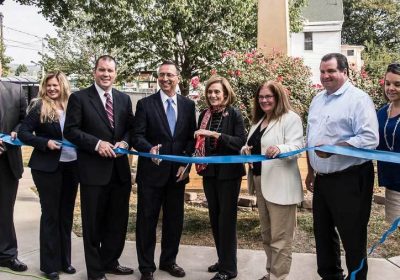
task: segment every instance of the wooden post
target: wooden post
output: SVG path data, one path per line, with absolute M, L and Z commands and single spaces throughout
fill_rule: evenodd
M 280 52 L 288 55 L 290 50 L 289 37 L 289 15 L 288 0 L 258 0 L 258 30 L 257 47 L 265 54 L 270 54 L 274 52 Z

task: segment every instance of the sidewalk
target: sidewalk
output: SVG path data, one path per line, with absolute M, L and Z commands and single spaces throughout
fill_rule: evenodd
M 15 222 L 19 247 L 19 258 L 29 266 L 27 273 L 35 275 L 42 276 L 39 269 L 39 235 L 40 205 L 37 196 L 30 188 L 34 186 L 29 169 L 25 169 L 24 176 L 21 180 L 15 210 Z M 184 268 L 187 274 L 183 279 L 194 280 L 208 280 L 214 275 L 207 272 L 207 267 L 216 261 L 216 253 L 214 248 L 181 245 L 177 263 Z M 265 256 L 264 251 L 239 249 L 238 254 L 238 263 L 239 273 L 236 279 L 241 280 L 260 279 L 265 273 Z M 369 280 L 400 280 L 400 256 L 388 260 L 373 258 L 369 259 Z M 319 280 L 316 270 L 316 258 L 314 254 L 307 254 L 295 253 L 290 274 L 287 280 Z M 72 265 L 78 270 L 75 275 L 60 274 L 60 279 L 71 280 L 86 280 L 86 274 L 82 239 L 74 236 L 72 246 Z M 106 275 L 109 280 L 126 279 L 140 279 L 134 242 L 127 242 L 120 262 L 123 265 L 135 268 L 134 275 L 124 276 Z M 26 280 L 35 278 L 18 276 L 0 272 L 0 280 Z M 155 279 L 160 280 L 170 280 L 177 279 L 162 271 L 156 270 Z M 156 265 L 160 248 L 158 243 L 156 250 Z

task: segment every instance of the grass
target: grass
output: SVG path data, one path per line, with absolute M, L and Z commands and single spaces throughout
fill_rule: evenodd
M 208 209 L 203 207 L 195 206 L 185 204 L 185 215 L 184 228 L 181 240 L 181 244 L 201 246 L 214 246 L 208 215 Z M 237 233 L 238 235 L 238 248 L 263 250 L 260 232 L 260 227 L 257 208 L 253 210 L 239 210 L 238 215 Z M 293 251 L 300 253 L 315 253 L 315 243 L 313 233 L 313 224 L 312 213 L 308 210 L 302 209 L 298 209 L 297 216 L 297 228 L 295 234 L 295 239 L 293 245 Z M 371 216 L 368 228 L 368 248 L 380 239 L 381 235 L 390 227 L 384 220 L 384 206 L 373 203 L 372 208 Z M 388 258 L 400 255 L 400 230 L 392 234 L 383 245 L 378 246 L 371 257 L 377 257 Z M 130 201 L 130 208 L 128 229 L 127 240 L 135 240 L 136 218 L 136 194 L 132 193 Z M 80 211 L 79 197 L 77 199 L 74 217 L 74 223 L 73 230 L 79 236 L 81 236 Z M 161 219 L 157 231 L 157 242 L 160 242 L 161 232 Z

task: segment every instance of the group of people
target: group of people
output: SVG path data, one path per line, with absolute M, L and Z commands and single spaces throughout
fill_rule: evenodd
M 90 87 L 71 94 L 66 76 L 61 72 L 48 73 L 42 80 L 38 98 L 32 101 L 25 116 L 26 104 L 22 91 L 12 84 L 0 83 L 0 131 L 35 147 L 28 165 L 39 194 L 42 212 L 40 227 L 40 268 L 49 279 L 59 279 L 59 271 L 72 274 L 77 271 L 71 264 L 71 232 L 74 206 L 78 185 L 80 190 L 83 237 L 88 280 L 106 280 L 106 273 L 122 275 L 133 274 L 133 269 L 120 265 L 119 260 L 124 246 L 127 229 L 131 178 L 127 155 L 115 154 L 114 148 L 135 149 L 140 152 L 186 156 L 261 154 L 273 159 L 281 154 L 303 148 L 305 143 L 301 118 L 292 110 L 286 89 L 278 82 L 268 81 L 260 85 L 254 96 L 252 107 L 252 125 L 247 137 L 241 111 L 234 107 L 235 94 L 227 79 L 213 75 L 207 82 L 205 90 L 207 109 L 200 113 L 196 126 L 195 102 L 176 93 L 180 77 L 178 67 L 171 61 L 162 62 L 158 70 L 159 92 L 138 101 L 134 117 L 130 97 L 112 87 L 118 71 L 114 57 L 105 54 L 97 59 L 94 71 L 94 84 Z M 367 229 L 370 214 L 374 180 L 373 163 L 368 160 L 309 150 L 306 186 L 313 194 L 313 211 L 318 273 L 324 279 L 347 279 L 340 264 L 340 239 L 346 254 L 346 264 L 349 272 L 355 270 L 366 255 Z M 335 52 L 322 57 L 319 76 L 325 89 L 313 98 L 309 111 L 305 144 L 312 146 L 328 144 L 400 152 L 400 131 L 396 129 L 400 121 L 400 64 L 390 64 L 385 75 L 385 96 L 390 103 L 377 113 L 369 96 L 351 83 L 348 77 L 349 68 L 346 57 Z M 176 277 L 185 277 L 185 270 L 176 263 L 184 217 L 184 192 L 190 165 L 139 156 L 136 181 L 138 186 L 137 201 L 136 244 L 141 280 L 153 280 L 156 267 L 154 257 L 157 223 L 162 208 L 161 252 L 158 267 Z M 296 226 L 296 206 L 304 199 L 297 156 L 249 163 L 248 174 L 249 191 L 257 197 L 262 239 L 267 258 L 266 273 L 260 280 L 286 279 L 290 271 L 294 234 Z M 246 172 L 243 164 L 210 164 L 195 164 L 196 172 L 203 177 L 203 185 L 208 204 L 210 222 L 218 258 L 207 270 L 215 274 L 210 280 L 225 280 L 237 277 L 237 205 L 242 178 Z M 13 222 L 13 209 L 19 180 L 23 170 L 19 148 L 0 141 L 0 266 L 23 272 L 28 267 L 18 260 L 16 238 Z M 400 214 L 400 180 L 396 164 L 378 162 L 379 184 L 386 187 L 386 218 L 390 222 Z M 356 279 L 367 279 L 367 263 L 357 275 Z M 75 146 L 61 144 L 70 141 Z

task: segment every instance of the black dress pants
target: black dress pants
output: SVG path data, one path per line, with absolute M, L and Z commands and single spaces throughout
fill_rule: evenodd
M 4 262 L 17 257 L 17 240 L 14 226 L 14 222 L 13 217 L 16 198 L 18 186 L 18 179 L 14 177 L 12 170 L 10 168 L 6 152 L 5 154 L 0 155 L 0 262 Z
M 87 185 L 81 184 L 80 192 L 81 196 L 81 210 L 85 258 L 88 277 L 97 278 L 104 276 L 105 271 L 113 268 L 119 264 L 118 260 L 122 253 L 125 243 L 129 212 L 129 201 L 131 189 L 131 181 L 122 181 L 119 179 L 118 172 L 114 167 L 111 180 L 108 184 L 99 186 L 97 185 Z
M 241 178 L 229 180 L 219 180 L 215 177 L 203 177 L 203 185 L 208 204 L 209 212 L 209 216 L 218 257 L 219 271 L 227 274 L 231 276 L 237 276 L 237 236 L 236 232 L 237 218 L 237 207 L 238 197 L 240 192 Z
M 71 233 L 73 221 L 73 214 L 78 184 L 78 178 L 77 161 L 70 162 L 60 162 L 56 171 L 51 173 L 32 169 L 32 175 L 39 194 L 42 213 L 40 223 L 40 270 L 46 273 L 57 272 L 71 265 Z
M 358 268 L 362 259 L 366 257 L 367 235 L 367 226 L 370 215 L 372 199 L 374 179 L 373 163 L 369 161 L 358 166 L 353 166 L 341 172 L 316 176 L 313 200 L 314 231 L 316 243 L 318 273 L 325 280 L 330 280 L 343 279 L 343 271 L 341 267 L 340 254 L 340 241 L 341 239 L 345 252 L 346 263 L 349 274 Z M 357 273 L 357 280 L 366 280 L 368 267 L 366 262 L 364 268 Z
M 154 260 L 154 254 L 156 242 L 156 230 L 160 211 L 162 206 L 163 213 L 162 222 L 161 253 L 159 265 L 170 265 L 176 263 L 176 257 L 178 253 L 180 240 L 183 228 L 184 208 L 184 198 L 185 184 L 176 182 L 176 178 L 175 174 L 170 174 L 170 178 L 165 186 L 154 186 L 138 184 L 138 200 L 137 209 L 136 232 L 136 243 L 139 266 L 140 273 L 149 272 L 153 272 L 157 269 Z

